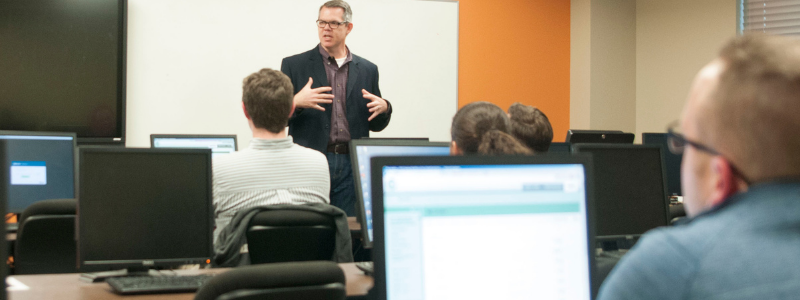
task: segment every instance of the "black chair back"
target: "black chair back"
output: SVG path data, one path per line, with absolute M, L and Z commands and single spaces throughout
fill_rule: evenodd
M 76 199 L 55 199 L 37 202 L 28 207 L 20 216 L 15 249 L 15 274 L 38 274 L 61 273 L 77 273 L 77 262 L 75 232 L 75 217 Z
M 195 300 L 239 300 L 262 299 L 287 300 L 313 299 L 326 300 L 342 300 L 346 298 L 345 277 L 341 268 L 335 263 L 328 261 L 281 263 L 239 267 L 218 275 L 211 279 L 202 286 L 195 296 Z
M 251 264 L 255 264 L 300 261 L 332 260 L 335 247 L 336 226 L 332 217 L 315 212 L 289 209 L 287 210 L 278 210 L 264 211 L 257 214 L 248 225 L 246 236 Z
M 255 289 L 251 289 L 239 290 L 226 293 L 216 298 L 216 300 L 252 300 L 275 299 L 291 300 L 316 299 L 345 299 L 346 295 L 345 286 L 341 283 L 332 283 L 323 285 L 298 287 L 281 288 L 261 290 Z

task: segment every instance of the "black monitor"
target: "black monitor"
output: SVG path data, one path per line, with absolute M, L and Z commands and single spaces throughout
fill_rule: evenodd
M 627 133 L 617 130 L 580 130 L 570 129 L 567 134 L 565 141 L 572 144 L 583 143 L 601 143 L 624 144 L 632 144 L 635 138 L 634 133 Z
M 80 148 L 80 177 L 78 211 L 78 253 L 80 267 L 94 271 L 101 269 L 145 269 L 176 266 L 186 264 L 208 264 L 213 254 L 212 232 L 214 227 L 212 202 L 211 167 L 211 151 L 207 149 L 186 149 Z
M 237 145 L 237 139 L 236 135 L 202 135 L 180 134 L 150 134 L 151 148 L 171 148 L 194 149 L 212 149 L 212 158 L 221 155 L 232 153 L 238 150 Z
M 76 135 L 71 133 L 26 132 L 17 131 L 0 131 L 0 140 L 4 141 L 6 162 L 1 165 L 4 173 L 8 173 L 7 192 L 8 201 L 7 206 L 8 212 L 20 213 L 31 204 L 41 200 L 67 198 L 75 198 L 75 159 Z
M 3 166 L 7 164 L 6 159 L 6 140 L 0 140 L 0 166 Z M 7 194 L 3 192 L 0 192 L 0 215 L 5 215 L 6 213 Z M 5 282 L 8 274 L 7 269 L 8 269 L 7 264 L 3 263 L 4 264 L 0 264 L 0 279 Z M 5 238 L 0 241 L 0 257 L 8 257 L 6 244 L 7 242 Z M 0 187 L 4 187 L 6 182 L 8 180 L 6 176 L 9 175 L 5 172 L 0 172 Z M 4 300 L 7 299 L 6 294 L 6 289 L 2 289 L 0 292 L 0 300 Z M 5 232 L 5 227 L 0 227 L 1 232 Z M 1 226 L 6 226 L 4 221 Z M 5 287 L 8 288 L 8 283 Z
M 669 196 L 678 196 L 682 195 L 681 184 L 681 172 L 682 154 L 675 154 L 670 151 L 669 150 L 666 133 L 642 133 L 642 140 L 643 144 L 654 145 L 660 146 L 664 155 L 666 174 L 667 191 Z
M 571 144 L 566 142 L 552 142 L 550 146 L 548 153 L 564 153 L 569 154 L 571 151 Z
M 375 229 L 374 254 L 375 286 L 370 293 L 382 299 L 591 299 L 594 251 L 591 221 L 591 195 L 590 158 L 578 155 L 545 155 L 541 156 L 459 156 L 437 157 L 377 157 L 372 159 Z M 491 280 L 487 284 L 487 273 Z
M 594 174 L 596 221 L 596 233 L 599 240 L 614 240 L 634 238 L 651 229 L 669 224 L 669 202 L 666 196 L 665 179 L 661 147 L 648 145 L 588 144 L 573 145 L 573 153 L 589 153 L 593 156 Z
M 432 142 L 416 140 L 361 139 L 359 140 L 352 140 L 350 144 L 350 153 L 353 172 L 354 184 L 357 197 L 356 211 L 358 219 L 361 225 L 363 240 L 363 246 L 366 248 L 372 248 L 373 231 L 371 193 L 371 171 L 370 158 L 380 156 L 445 156 L 449 155 L 449 143 L 445 142 Z
M 77 132 L 78 144 L 96 143 L 124 145 L 125 140 L 126 52 L 127 0 L 83 0 L 73 1 L 51 0 L 27 0 L 23 1 L 0 1 L 0 42 L 0 118 L 0 130 L 67 132 Z

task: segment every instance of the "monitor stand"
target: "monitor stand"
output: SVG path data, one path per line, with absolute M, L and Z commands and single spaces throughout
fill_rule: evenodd
M 80 276 L 80 280 L 86 282 L 92 283 L 105 281 L 108 278 L 116 277 L 137 276 L 157 276 L 160 272 L 156 270 L 142 267 L 138 268 L 128 268 L 124 269 L 107 271 L 88 273 L 82 273 Z

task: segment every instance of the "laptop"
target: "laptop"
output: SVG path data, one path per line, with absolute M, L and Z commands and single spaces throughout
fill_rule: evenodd
M 556 155 L 552 156 L 522 156 L 378 157 L 372 159 L 373 217 L 375 221 L 373 252 L 375 279 L 373 291 L 379 299 L 591 299 L 593 294 L 592 282 L 594 254 L 591 221 L 591 206 L 590 157 Z

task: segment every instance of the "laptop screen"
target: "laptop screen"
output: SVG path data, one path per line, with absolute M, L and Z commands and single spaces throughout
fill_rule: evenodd
M 234 135 L 226 136 L 186 136 L 170 135 L 156 136 L 154 135 L 151 142 L 152 148 L 187 148 L 208 149 L 212 149 L 212 158 L 217 156 L 231 153 L 237 151 L 236 142 L 236 138 Z
M 379 145 L 372 141 L 368 142 L 361 142 L 355 145 L 355 157 L 354 162 L 358 163 L 354 168 L 354 178 L 357 189 L 357 197 L 361 200 L 359 204 L 361 208 L 358 213 L 361 214 L 362 226 L 362 230 L 364 230 L 364 247 L 371 247 L 373 236 L 372 207 L 371 203 L 370 160 L 372 157 L 385 156 L 445 156 L 449 155 L 449 143 L 433 143 L 422 141 L 416 141 L 406 142 L 407 145 L 393 145 L 387 144 Z M 387 143 L 385 140 L 378 143 Z
M 393 300 L 410 299 L 591 299 L 590 259 L 587 205 L 586 170 L 583 163 L 557 164 L 523 163 L 534 158 L 514 158 L 520 163 L 505 163 L 498 157 L 481 157 L 464 158 L 465 164 L 459 164 L 459 158 L 449 157 L 446 164 L 405 162 L 397 165 L 390 161 L 372 160 L 381 168 L 382 198 L 376 199 L 375 210 L 380 209 L 383 216 L 376 216 L 376 250 L 381 252 L 376 258 L 376 281 L 385 280 L 385 298 Z

